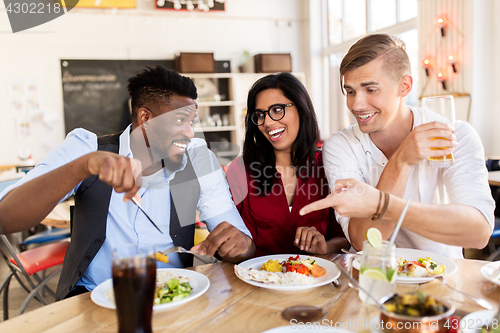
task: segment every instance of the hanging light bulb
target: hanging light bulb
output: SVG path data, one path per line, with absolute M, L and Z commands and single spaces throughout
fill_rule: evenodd
M 448 58 L 448 60 L 450 64 L 452 67 L 454 73 L 458 72 L 457 71 L 455 64 L 456 62 L 453 56 L 451 54 Z
M 173 5 L 174 7 L 174 9 L 179 10 L 183 7 L 182 6 L 179 0 L 175 0 Z
M 187 0 L 186 3 L 186 8 L 190 11 L 194 10 L 194 6 L 192 2 L 193 1 Z
M 440 17 L 439 17 L 437 21 L 439 27 L 441 31 L 441 36 L 444 37 L 445 35 L 445 28 L 446 26 L 444 18 Z
M 426 76 L 430 76 L 429 75 L 430 62 L 429 59 L 424 59 L 424 61 L 423 62 L 426 74 Z
M 208 0 L 207 4 L 209 8 L 213 8 L 214 6 L 214 0 Z
M 165 0 L 157 0 L 157 6 L 159 7 L 163 7 L 165 4 Z
M 438 76 L 438 81 L 440 81 L 444 90 L 446 90 L 446 81 L 444 77 L 442 72 L 440 72 L 436 75 Z

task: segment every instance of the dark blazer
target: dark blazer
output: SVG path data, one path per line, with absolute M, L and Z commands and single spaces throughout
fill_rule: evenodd
M 71 222 L 71 241 L 66 254 L 56 293 L 56 300 L 64 299 L 69 292 L 73 289 L 101 247 L 106 237 L 106 227 L 108 212 L 112 190 L 111 186 L 99 180 L 98 175 L 88 177 L 82 182 L 74 196 L 75 202 Z M 194 239 L 196 208 L 200 193 L 200 186 L 188 154 L 185 154 L 188 158 L 186 166 L 182 171 L 177 172 L 174 178 L 170 183 L 171 187 L 171 199 L 170 234 L 174 244 L 189 249 L 194 245 Z M 122 132 L 114 134 L 98 137 L 98 150 L 119 153 L 119 138 Z M 193 256 L 189 254 L 179 254 L 184 267 L 193 266 Z M 182 211 L 177 212 L 174 202 L 181 202 L 176 198 L 182 198 L 182 205 L 178 205 Z M 181 226 L 179 220 L 179 214 L 185 226 Z

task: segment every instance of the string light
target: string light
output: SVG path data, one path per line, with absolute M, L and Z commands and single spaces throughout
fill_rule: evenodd
M 424 65 L 426 76 L 430 76 L 429 75 L 430 62 L 429 59 L 424 59 L 423 63 Z
M 448 60 L 450 64 L 452 67 L 454 73 L 458 72 L 457 71 L 455 64 L 456 62 L 453 56 L 451 54 L 448 58 Z
M 445 26 L 446 28 L 445 20 L 441 17 L 439 17 L 437 21 L 439 27 L 441 31 L 441 36 L 444 37 L 445 35 Z
M 419 58 L 421 67 L 420 71 L 424 70 L 427 77 L 425 84 L 422 90 L 422 94 L 429 90 L 434 94 L 445 91 L 452 93 L 461 86 L 457 81 L 461 82 L 464 78 L 458 71 L 463 72 L 462 66 L 465 66 L 463 55 L 463 42 L 464 36 L 454 24 L 452 13 L 443 11 L 430 18 L 429 25 L 429 38 L 431 41 L 428 48 L 423 50 L 423 56 Z M 431 46 L 435 48 L 432 51 Z
M 442 72 L 440 72 L 436 75 L 438 76 L 438 81 L 440 81 L 444 90 L 446 90 L 446 81 L 444 77 Z

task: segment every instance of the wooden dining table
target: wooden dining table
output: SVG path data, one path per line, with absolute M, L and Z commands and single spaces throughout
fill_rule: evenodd
M 153 312 L 153 332 L 249 332 L 261 332 L 277 327 L 291 325 L 290 321 L 283 318 L 282 313 L 286 308 L 296 306 L 312 306 L 321 308 L 324 315 L 318 322 L 334 327 L 340 327 L 355 332 L 367 332 L 366 326 L 368 322 L 376 321 L 380 314 L 376 306 L 364 304 L 359 298 L 357 290 L 350 288 L 346 276 L 341 276 L 341 287 L 330 284 L 298 292 L 275 291 L 254 286 L 244 282 L 234 275 L 234 264 L 222 262 L 189 268 L 207 276 L 210 281 L 210 287 L 202 296 L 184 304 L 159 312 Z M 116 311 L 95 305 L 90 297 L 90 293 L 87 293 L 54 303 L 0 323 L 0 332 L 65 332 L 117 332 Z M 446 277 L 446 282 L 459 290 L 487 300 L 497 309 L 500 296 L 500 287 L 483 277 L 480 272 L 481 267 L 489 262 L 467 259 L 453 259 L 458 268 L 455 273 Z M 447 300 L 456 306 L 456 315 L 460 317 L 472 312 L 482 310 L 478 305 L 461 294 L 449 289 L 436 279 L 428 283 L 416 284 L 397 284 L 398 293 L 417 290 Z M 318 256 L 327 259 L 339 260 L 345 267 L 350 255 L 336 254 Z
M 489 185 L 496 186 L 500 186 L 500 171 L 489 171 L 488 174 L 488 179 Z
M 74 199 L 69 199 L 58 204 L 41 222 L 41 224 L 52 227 L 59 228 L 70 228 L 70 206 L 74 205 Z

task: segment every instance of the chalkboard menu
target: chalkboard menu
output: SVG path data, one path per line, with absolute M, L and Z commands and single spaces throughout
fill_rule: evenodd
M 62 83 L 64 108 L 65 128 L 66 134 L 76 128 L 82 127 L 99 135 L 115 133 L 126 128 L 131 122 L 128 101 L 129 97 L 127 89 L 128 79 L 140 73 L 147 66 L 152 67 L 161 65 L 169 69 L 174 69 L 174 60 L 78 60 L 62 59 L 61 63 Z M 221 73 L 230 73 L 230 61 L 216 61 L 216 72 Z
M 115 133 L 125 128 L 131 121 L 128 104 L 128 94 L 127 87 L 129 78 L 138 74 L 147 66 L 161 65 L 169 69 L 174 69 L 174 60 L 66 60 L 62 59 L 61 63 L 62 83 L 64 107 L 65 129 L 67 133 L 78 127 L 82 127 L 99 135 Z

